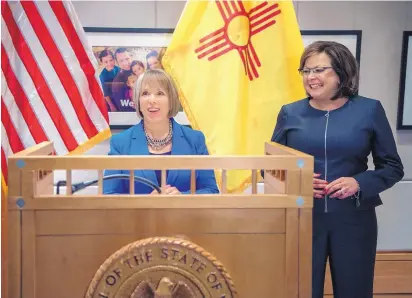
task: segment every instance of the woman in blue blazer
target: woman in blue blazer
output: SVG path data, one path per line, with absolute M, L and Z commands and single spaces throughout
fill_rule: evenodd
M 308 46 L 302 56 L 299 69 L 308 98 L 283 106 L 279 114 L 272 141 L 277 142 L 314 156 L 315 161 L 313 185 L 314 191 L 313 226 L 313 298 L 323 298 L 326 261 L 329 259 L 334 294 L 334 298 L 373 298 L 374 267 L 377 241 L 377 223 L 375 207 L 382 204 L 379 193 L 391 187 L 403 177 L 403 168 L 390 126 L 381 103 L 373 99 L 357 96 L 359 76 L 356 59 L 346 47 L 338 43 L 318 41 Z M 371 152 L 376 170 L 368 170 L 368 156 Z
M 139 78 L 134 87 L 133 96 L 138 116 L 142 119 L 140 123 L 121 133 L 115 135 L 111 138 L 109 155 L 208 155 L 203 133 L 180 125 L 172 119 L 178 113 L 179 105 L 178 93 L 170 76 L 162 70 L 157 69 L 147 71 Z M 167 174 L 165 195 L 190 194 L 190 170 L 168 170 Z M 197 170 L 196 175 L 196 194 L 219 193 L 213 170 Z M 120 179 L 104 180 L 103 189 L 104 194 L 129 194 L 129 181 Z M 162 183 L 160 179 L 161 175 L 160 170 L 135 170 L 134 176 L 146 178 L 158 186 Z M 140 182 L 135 182 L 135 194 L 158 194 L 152 188 Z M 114 170 L 106 170 L 104 176 L 116 174 L 128 174 L 130 171 Z

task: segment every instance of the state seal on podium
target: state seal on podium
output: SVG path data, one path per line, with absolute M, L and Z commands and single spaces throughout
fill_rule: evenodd
M 131 243 L 117 251 L 106 260 L 97 271 L 90 284 L 85 296 L 87 298 L 191 298 L 233 298 L 237 296 L 233 281 L 223 265 L 212 255 L 201 247 L 187 240 L 178 238 L 156 237 L 145 239 Z

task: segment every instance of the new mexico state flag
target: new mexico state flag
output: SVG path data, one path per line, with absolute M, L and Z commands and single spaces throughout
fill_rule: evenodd
M 166 71 L 171 74 L 179 88 L 182 105 L 193 128 L 200 130 L 205 134 L 209 153 L 213 155 L 264 155 L 264 142 L 269 141 L 276 123 L 277 115 L 282 105 L 305 97 L 300 76 L 298 72 L 299 60 L 304 48 L 292 3 L 284 1 L 274 2 L 250 1 L 188 1 L 176 28 L 169 46 L 161 62 Z M 242 191 L 251 178 L 251 170 L 228 171 L 227 188 L 229 192 Z M 218 183 L 220 180 L 219 170 L 217 171 Z

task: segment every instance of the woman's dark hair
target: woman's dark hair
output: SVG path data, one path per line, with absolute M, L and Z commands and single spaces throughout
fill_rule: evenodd
M 158 57 L 158 52 L 154 50 L 150 51 L 146 56 L 146 60 L 151 57 Z
M 300 69 L 304 69 L 307 58 L 317 54 L 324 53 L 328 55 L 331 60 L 331 65 L 339 78 L 339 85 L 336 93 L 332 98 L 333 100 L 339 98 L 352 96 L 357 94 L 359 86 L 359 73 L 358 64 L 355 58 L 348 48 L 340 43 L 329 41 L 316 41 L 305 48 L 305 50 L 301 57 L 300 64 Z
M 132 69 L 135 65 L 139 65 L 140 66 L 144 69 L 145 69 L 145 67 L 143 63 L 144 62 L 142 62 L 138 60 L 133 60 L 135 61 L 132 61 L 130 69 Z
M 107 49 L 106 49 L 102 51 L 101 51 L 99 55 L 99 61 L 100 59 L 101 63 L 103 58 L 108 56 L 112 56 L 113 60 L 114 59 L 114 55 L 113 52 Z
M 152 57 L 156 57 L 158 60 L 158 52 L 154 50 L 150 51 L 146 56 L 147 68 L 149 71 L 150 67 L 148 61 L 149 58 Z
M 115 58 L 116 62 L 117 60 L 117 55 L 119 54 L 128 52 L 127 48 L 122 47 L 117 49 L 116 50 L 114 54 Z

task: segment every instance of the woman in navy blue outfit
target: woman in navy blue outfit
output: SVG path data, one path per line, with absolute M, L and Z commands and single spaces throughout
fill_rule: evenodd
M 283 106 L 279 114 L 272 140 L 314 156 L 315 162 L 313 185 L 314 191 L 313 230 L 313 298 L 323 298 L 326 261 L 329 259 L 335 298 L 373 298 L 373 284 L 377 239 L 377 224 L 375 207 L 382 204 L 379 194 L 401 180 L 404 174 L 402 164 L 398 154 L 393 135 L 382 105 L 378 100 L 357 96 L 359 76 L 356 60 L 348 49 L 339 43 L 319 41 L 308 46 L 302 56 L 299 70 L 302 75 L 304 87 L 309 97 L 302 100 Z M 367 160 L 371 152 L 376 169 L 368 170 Z
M 109 155 L 208 155 L 203 133 L 178 124 L 172 119 L 178 113 L 179 105 L 178 93 L 174 83 L 169 75 L 161 69 L 147 70 L 137 81 L 134 86 L 133 97 L 138 115 L 142 119 L 140 123 L 121 133 L 115 135 L 111 138 Z M 168 170 L 166 180 L 167 185 L 163 191 L 167 195 L 190 194 L 191 170 Z M 196 194 L 218 193 L 215 177 L 213 170 L 197 170 L 196 175 Z M 117 179 L 104 180 L 103 189 L 104 194 L 129 194 L 129 181 Z M 161 185 L 161 170 L 135 170 L 135 176 L 146 178 L 158 186 Z M 135 194 L 158 194 L 155 190 L 140 182 L 135 182 Z M 128 174 L 130 171 L 116 170 L 106 170 L 104 176 L 119 174 Z

